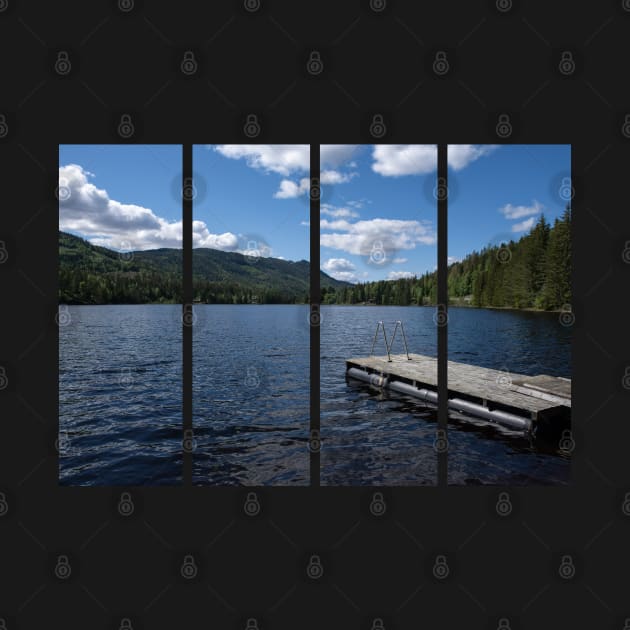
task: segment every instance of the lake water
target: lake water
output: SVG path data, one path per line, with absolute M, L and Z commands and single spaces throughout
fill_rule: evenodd
M 571 378 L 571 328 L 561 325 L 558 313 L 549 313 L 486 309 L 450 308 L 448 333 L 449 355 L 450 360 L 529 375 L 545 374 Z M 449 425 L 449 484 L 496 484 L 519 485 L 549 484 L 560 485 L 570 483 L 570 459 L 559 451 L 558 445 L 531 439 L 489 426 L 476 427 L 469 422 L 455 422 Z
M 403 321 L 410 352 L 437 357 L 437 329 L 433 321 L 434 307 L 331 306 L 323 308 L 321 347 L 322 432 L 323 439 L 321 480 L 323 484 L 370 483 L 388 485 L 436 484 L 437 471 L 436 455 L 433 447 L 437 417 L 436 408 L 394 393 L 379 396 L 366 385 L 348 384 L 344 378 L 345 358 L 369 355 L 377 321 L 383 320 L 391 337 L 396 319 Z M 560 324 L 558 314 L 451 307 L 449 311 L 448 344 L 450 360 L 523 374 L 546 374 L 570 377 L 570 330 Z M 557 445 L 549 445 L 491 426 L 481 426 L 449 418 L 449 484 L 497 484 L 516 485 L 539 484 L 567 484 L 570 480 L 570 461 L 559 453 Z M 392 352 L 403 352 L 403 346 L 398 333 Z M 379 338 L 374 354 L 384 354 L 384 342 Z
M 59 378 L 60 450 L 60 481 L 69 485 L 129 485 L 182 483 L 181 305 L 144 305 L 140 306 L 68 306 L 69 324 L 60 326 Z M 193 417 L 194 425 L 193 480 L 195 484 L 300 485 L 309 484 L 309 327 L 307 306 L 195 305 L 193 376 Z M 404 321 L 410 351 L 435 356 L 437 342 L 433 308 L 322 306 L 321 343 L 321 484 L 432 485 L 436 483 L 436 456 L 433 448 L 437 410 L 396 394 L 379 396 L 365 386 L 345 380 L 345 358 L 369 353 L 377 320 L 385 320 L 390 334 L 397 319 Z M 570 377 L 570 330 L 560 326 L 557 314 L 454 308 L 449 310 L 449 359 L 527 374 L 544 373 Z M 455 484 L 568 484 L 570 462 L 553 447 L 499 429 L 453 420 L 449 427 L 449 482 Z M 382 341 L 375 352 L 383 352 Z
M 308 305 L 194 305 L 196 323 L 193 334 L 193 415 L 196 443 L 193 459 L 193 484 L 309 485 L 309 463 L 308 438 L 310 411 L 309 364 L 310 334 Z
M 182 483 L 182 360 L 181 305 L 108 305 L 103 306 L 70 306 L 60 311 L 59 342 L 59 461 L 60 483 L 70 485 L 156 485 Z

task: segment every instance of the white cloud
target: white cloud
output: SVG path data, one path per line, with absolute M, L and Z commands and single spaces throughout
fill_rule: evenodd
M 321 267 L 326 273 L 335 279 L 354 283 L 358 281 L 358 278 L 355 272 L 355 265 L 347 259 L 343 258 L 329 258 Z
M 210 233 L 204 221 L 193 221 L 193 247 L 203 247 L 222 250 L 223 251 L 238 251 L 239 237 L 231 232 L 226 232 L 222 234 L 216 234 Z
M 512 225 L 512 232 L 522 232 L 529 231 L 533 227 L 535 223 L 535 217 L 531 217 L 519 223 L 517 223 Z
M 169 221 L 156 215 L 153 210 L 133 204 L 126 204 L 110 198 L 106 190 L 98 188 L 88 179 L 94 176 L 75 163 L 59 167 L 59 184 L 67 188 L 66 194 L 59 197 L 59 229 L 80 234 L 93 244 L 117 250 L 145 250 L 165 247 L 174 248 L 182 248 L 182 221 Z M 239 237 L 231 232 L 216 234 L 210 232 L 204 221 L 193 221 L 193 247 L 206 247 L 227 251 L 239 251 Z
M 459 262 L 461 262 L 461 258 L 453 256 L 448 256 L 447 259 L 447 264 L 450 265 Z
M 309 191 L 309 177 L 302 178 L 297 181 L 288 178 L 292 175 L 299 173 L 308 173 L 310 168 L 310 149 L 308 145 L 214 145 L 211 148 L 225 157 L 231 159 L 244 159 L 249 167 L 269 173 L 275 173 L 284 177 L 280 184 L 279 190 L 274 194 L 274 198 L 285 199 L 298 197 Z M 322 145 L 320 152 L 321 165 L 329 167 L 320 172 L 320 184 L 325 185 L 334 185 L 348 182 L 359 173 L 353 172 L 344 173 L 336 168 L 347 162 L 356 150 L 356 145 Z
M 282 199 L 295 198 L 300 196 L 309 192 L 310 186 L 309 178 L 305 177 L 300 179 L 298 182 L 288 179 L 283 179 L 280 183 L 279 190 L 274 193 L 274 198 Z M 343 173 L 333 170 L 329 170 L 320 172 L 320 185 L 329 185 L 345 183 L 351 180 L 358 173 Z
M 98 188 L 89 180 L 92 175 L 76 164 L 69 164 L 59 168 L 59 183 L 66 191 L 59 199 L 59 229 L 83 234 L 92 243 L 116 249 L 147 249 L 163 247 L 182 247 L 182 226 L 181 221 L 170 222 L 156 215 L 151 209 L 134 204 L 126 204 L 110 198 L 106 190 Z
M 372 154 L 373 159 L 372 170 L 384 176 L 391 176 L 395 177 L 407 175 L 418 175 L 427 174 L 435 171 L 437 167 L 437 145 L 375 145 Z M 494 151 L 498 147 L 495 145 L 449 145 L 448 152 L 448 164 L 456 171 L 461 170 L 477 159 Z
M 372 170 L 384 176 L 418 175 L 431 172 L 436 169 L 437 145 L 375 145 L 372 154 L 373 159 Z
M 333 206 L 332 204 L 322 203 L 320 209 L 320 213 L 337 218 L 355 218 L 360 215 L 356 212 L 344 207 Z
M 320 183 L 323 185 L 332 185 L 349 182 L 353 178 L 359 174 L 355 172 L 343 173 L 337 170 L 324 170 L 320 172 Z
M 328 273 L 333 272 L 346 271 L 355 271 L 355 266 L 352 262 L 347 259 L 343 258 L 330 258 L 322 264 L 322 269 Z
M 333 233 L 321 233 L 320 238 L 321 245 L 356 255 L 369 255 L 376 249 L 382 249 L 386 254 L 402 249 L 413 249 L 419 244 L 431 245 L 436 243 L 436 237 L 431 223 L 424 221 L 387 219 L 378 218 L 358 221 L 353 223 L 343 219 L 331 221 L 323 218 L 320 222 L 321 230 L 329 230 Z
M 411 278 L 415 277 L 415 274 L 411 272 L 407 271 L 390 271 L 388 274 L 387 278 L 391 280 L 403 279 L 404 278 Z
M 461 170 L 481 157 L 487 156 L 496 150 L 499 145 L 448 145 L 448 165 L 456 171 Z
M 232 159 L 245 159 L 248 166 L 258 169 L 279 174 L 286 177 L 295 172 L 307 172 L 310 167 L 310 150 L 309 145 L 217 145 L 212 148 L 225 157 Z
M 396 257 L 398 258 L 394 258 L 392 262 L 395 264 L 403 264 L 409 261 L 407 260 L 409 259 L 402 257 Z
M 291 180 L 285 179 L 281 180 L 279 190 L 274 193 L 274 198 L 282 199 L 295 198 L 309 191 L 309 178 L 303 178 L 297 183 Z
M 544 210 L 544 206 L 536 200 L 534 200 L 531 206 L 515 206 L 509 203 L 498 210 L 508 219 L 516 219 L 537 214 Z

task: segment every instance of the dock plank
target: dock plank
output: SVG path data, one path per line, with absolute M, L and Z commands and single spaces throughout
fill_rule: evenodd
M 566 398 L 570 400 L 571 396 L 571 380 L 546 375 L 539 375 L 537 376 L 525 376 L 512 381 L 516 385 L 532 388 L 550 394 L 554 396 Z
M 534 376 L 520 375 L 483 367 L 448 361 L 448 389 L 454 395 L 463 394 L 491 403 L 518 408 L 535 417 L 541 412 L 560 407 L 570 407 L 571 385 L 570 380 L 546 375 Z M 347 359 L 346 363 L 393 377 L 397 376 L 437 389 L 437 359 L 423 355 L 410 354 L 411 360 L 405 355 L 393 355 L 390 363 L 386 356 L 359 357 Z

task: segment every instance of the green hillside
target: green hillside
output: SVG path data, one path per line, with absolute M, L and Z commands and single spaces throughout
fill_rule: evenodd
M 181 303 L 182 250 L 165 248 L 121 254 L 103 247 L 94 246 L 85 240 L 60 231 L 59 236 L 59 302 L 68 304 L 147 303 Z M 310 264 L 306 261 L 293 262 L 274 258 L 254 257 L 211 249 L 193 249 L 193 282 L 194 298 L 203 302 L 216 303 L 305 303 L 309 300 Z M 320 272 L 321 286 L 332 290 L 348 285 Z

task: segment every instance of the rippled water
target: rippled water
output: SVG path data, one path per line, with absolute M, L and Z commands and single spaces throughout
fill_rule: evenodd
M 436 410 L 417 401 L 413 402 L 402 397 L 375 394 L 368 386 L 345 378 L 345 360 L 352 357 L 368 356 L 378 320 L 385 321 L 389 339 L 393 331 L 393 322 L 400 318 L 404 323 L 410 351 L 435 356 L 437 347 L 436 328 L 432 319 L 434 310 L 426 308 L 404 309 L 393 307 L 330 306 L 322 308 L 321 343 L 321 421 L 323 445 L 321 456 L 321 483 L 325 485 L 368 484 L 396 485 L 437 483 L 437 462 L 434 449 Z M 380 337 L 374 350 L 375 354 L 385 354 L 384 341 Z M 401 338 L 397 336 L 392 352 L 402 350 Z
M 181 305 L 113 305 L 109 306 L 71 306 L 61 312 L 59 334 L 59 461 L 60 483 L 67 485 L 156 485 L 181 483 L 182 459 L 182 426 Z
M 129 485 L 182 483 L 182 364 L 181 305 L 144 305 L 140 306 L 68 306 L 69 323 L 60 327 L 59 365 L 60 481 L 68 485 Z M 195 305 L 193 365 L 193 417 L 195 432 L 193 479 L 195 484 L 300 485 L 309 484 L 309 327 L 307 306 Z M 436 483 L 435 431 L 437 410 L 429 405 L 394 393 L 379 395 L 366 386 L 345 379 L 345 359 L 368 354 L 377 320 L 385 320 L 390 334 L 397 319 L 404 321 L 410 351 L 435 357 L 437 340 L 432 307 L 322 307 L 321 342 L 321 484 L 432 485 Z M 449 308 L 449 359 L 519 373 L 570 376 L 570 330 L 560 325 L 556 314 Z M 569 482 L 569 460 L 559 454 L 557 447 L 497 428 L 481 425 L 452 415 L 449 428 L 449 484 L 560 484 Z M 394 351 L 403 350 L 398 337 Z M 381 340 L 375 352 L 385 352 Z
M 391 336 L 396 319 L 404 322 L 410 351 L 436 357 L 437 339 L 432 307 L 331 306 L 323 308 L 321 348 L 322 392 L 322 433 L 323 439 L 321 479 L 323 484 L 368 484 L 399 485 L 436 483 L 436 457 L 433 447 L 437 414 L 435 408 L 396 393 L 375 394 L 368 386 L 345 381 L 345 359 L 369 354 L 377 320 L 383 320 Z M 546 374 L 570 377 L 570 331 L 560 325 L 557 314 L 484 309 L 449 308 L 448 340 L 450 360 L 526 374 Z M 452 414 L 449 420 L 449 484 L 564 484 L 569 482 L 570 461 L 560 454 L 556 445 L 549 445 L 497 427 L 484 425 Z M 384 344 L 380 340 L 374 353 L 384 353 Z M 395 352 L 403 351 L 397 336 Z
M 196 305 L 193 350 L 193 419 L 197 444 L 193 459 L 193 480 L 194 484 L 305 485 L 309 483 L 309 452 L 307 446 L 310 413 L 309 364 L 310 333 L 308 307 L 299 305 Z
M 561 325 L 558 313 L 548 313 L 485 309 L 449 308 L 448 340 L 450 360 L 530 375 L 545 374 L 571 378 L 571 329 Z M 541 484 L 566 484 L 570 482 L 570 459 L 560 452 L 557 444 L 549 444 L 539 439 L 533 440 L 506 430 L 499 430 L 490 426 L 478 427 L 469 421 L 463 422 L 452 419 L 449 429 L 449 484 L 501 484 L 518 485 Z

